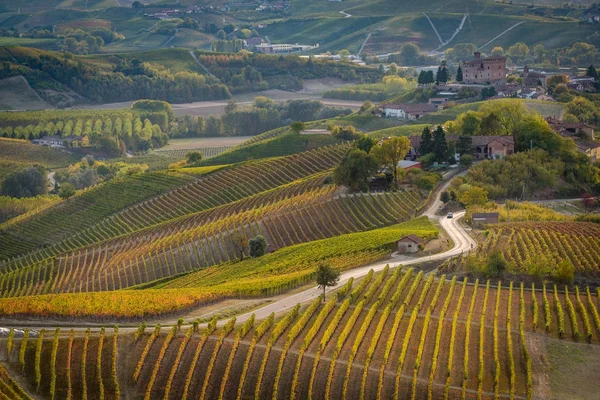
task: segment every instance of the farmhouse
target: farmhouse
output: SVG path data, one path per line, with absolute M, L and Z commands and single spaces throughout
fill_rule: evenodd
M 409 253 L 417 253 L 420 249 L 419 247 L 424 243 L 423 239 L 413 234 L 411 234 L 401 238 L 401 239 L 397 241 L 398 253 L 404 254 Z
M 481 58 L 481 52 L 475 52 L 473 60 L 464 62 L 462 65 L 463 77 L 463 82 L 469 84 L 504 84 L 506 81 L 506 58 L 500 57 Z
M 387 117 L 395 118 L 399 118 L 409 120 L 415 120 L 420 118 L 425 115 L 430 113 L 436 111 L 436 107 L 432 104 L 387 104 L 383 106 L 383 115 Z
M 497 224 L 499 221 L 499 213 L 495 212 L 490 213 L 473 213 L 471 218 L 472 222 L 472 228 L 481 228 L 485 225 L 492 224 Z
M 595 138 L 594 127 L 587 124 L 581 123 L 565 123 L 561 121 L 554 118 L 548 117 L 546 120 L 552 129 L 564 137 L 568 137 L 572 138 L 575 137 L 586 138 L 592 140 Z
M 501 159 L 509 155 L 514 153 L 514 138 L 511 136 L 472 136 L 471 149 L 472 153 L 476 160 L 493 159 Z M 411 148 L 407 154 L 406 159 L 409 160 L 415 160 L 422 155 L 420 152 L 421 140 L 421 136 L 411 136 L 409 139 L 411 143 Z M 457 142 L 459 137 L 456 135 L 446 135 L 446 142 Z
M 62 138 L 58 136 L 44 136 L 43 138 L 37 139 L 32 140 L 32 143 L 45 146 L 56 147 L 76 147 L 81 146 L 83 138 L 80 136 L 73 136 L 65 138 Z

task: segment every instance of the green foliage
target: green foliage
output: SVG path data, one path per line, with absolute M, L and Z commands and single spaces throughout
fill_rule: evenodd
M 497 250 L 490 252 L 487 258 L 486 265 L 486 269 L 488 274 L 494 276 L 500 277 L 507 268 L 507 263 L 502 252 Z
M 460 202 L 467 206 L 471 206 L 475 205 L 482 206 L 486 204 L 488 200 L 488 192 L 484 189 L 480 187 L 476 186 L 471 186 L 462 193 L 460 197 Z
M 333 125 L 328 128 L 332 136 L 339 139 L 344 140 L 350 141 L 352 140 L 356 140 L 362 137 L 360 132 L 358 132 L 356 128 L 350 125 L 346 126 Z
M 411 147 L 409 139 L 406 137 L 391 137 L 379 145 L 375 146 L 371 151 L 378 164 L 387 168 L 392 173 L 393 177 L 394 186 L 398 188 L 398 174 L 399 164 L 405 157 Z
M 188 166 L 197 166 L 200 161 L 202 161 L 203 156 L 201 152 L 195 151 L 191 151 L 193 152 L 188 152 L 186 156 L 186 162 Z
M 60 186 L 59 193 L 59 197 L 66 200 L 73 196 L 76 192 L 76 187 L 69 183 L 65 183 Z
M 293 122 L 290 127 L 293 132 L 295 133 L 299 133 L 304 130 L 305 130 L 305 124 L 301 121 L 295 121 L 297 122 Z
M 352 190 L 366 190 L 368 187 L 368 180 L 377 169 L 377 164 L 373 156 L 359 149 L 352 149 L 345 154 L 340 163 L 335 169 L 333 173 L 334 180 L 336 184 L 346 186 Z
M 324 264 L 320 264 L 316 270 L 316 280 L 318 287 L 323 289 L 323 301 L 325 298 L 326 287 L 330 287 L 335 286 L 339 280 L 340 276 L 340 272 L 337 270 L 329 266 Z
M 33 197 L 47 193 L 47 172 L 41 166 L 33 166 L 22 169 L 24 170 L 13 172 L 6 176 L 0 188 L 0 194 L 4 196 L 17 197 L 15 198 Z
M 249 251 L 250 257 L 254 258 L 263 256 L 266 252 L 267 247 L 267 243 L 265 237 L 261 235 L 259 235 L 249 240 Z
M 470 168 L 473 164 L 474 157 L 470 154 L 465 154 L 460 157 L 460 166 L 464 168 Z

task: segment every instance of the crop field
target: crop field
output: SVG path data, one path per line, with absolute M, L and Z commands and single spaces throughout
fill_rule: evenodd
M 513 264 L 516 270 L 522 268 L 526 270 L 528 263 L 543 257 L 549 265 L 556 265 L 561 261 L 567 259 L 573 264 L 577 275 L 598 277 L 600 273 L 600 225 L 591 223 L 555 222 L 516 222 L 497 225 L 492 228 L 486 241 L 481 248 L 480 252 L 484 254 L 494 249 L 502 250 L 507 260 Z
M 194 392 L 200 398 L 344 398 L 451 399 L 507 397 L 529 399 L 537 395 L 544 366 L 541 354 L 532 352 L 531 344 L 534 338 L 543 337 L 550 341 L 596 343 L 600 342 L 599 294 L 582 287 L 567 291 L 553 287 L 526 287 L 504 282 L 470 282 L 466 279 L 427 276 L 412 269 L 386 269 L 378 274 L 370 273 L 358 283 L 344 285 L 336 294 L 330 294 L 324 303 L 319 297 L 306 307 L 295 306 L 276 319 L 255 320 L 253 315 L 237 323 L 235 318 L 217 328 L 215 318 L 206 326 L 138 328 L 135 333 L 120 333 L 117 328 L 91 332 L 42 331 L 39 337 L 10 338 L 3 356 L 8 369 L 0 371 L 3 392 L 35 388 L 37 393 L 48 396 L 83 398 L 102 391 L 107 399 L 123 392 L 135 397 L 177 399 Z M 12 379 L 8 373 L 23 376 L 18 380 Z

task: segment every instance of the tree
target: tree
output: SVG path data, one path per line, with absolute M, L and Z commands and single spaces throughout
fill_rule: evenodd
M 434 75 L 433 71 L 432 70 L 428 70 L 425 77 L 425 83 L 427 84 L 431 84 L 435 82 Z
M 341 58 L 345 60 L 346 59 L 350 56 L 350 54 L 349 50 L 345 49 L 343 49 L 339 51 L 338 54 Z
M 295 121 L 297 122 L 293 122 L 290 127 L 293 132 L 298 134 L 299 133 L 304 130 L 305 130 L 305 126 L 304 122 L 300 121 Z
M 186 161 L 187 165 L 194 165 L 198 163 L 202 160 L 203 156 L 201 152 L 197 151 L 191 151 L 193 152 L 188 152 L 186 156 Z
M 267 243 L 265 238 L 261 235 L 259 235 L 249 240 L 250 256 L 253 258 L 260 257 L 264 255 L 266 251 L 267 247 Z
M 457 82 L 463 82 L 463 76 L 462 67 L 459 65 L 457 70 L 456 79 Z
M 498 46 L 497 46 L 492 49 L 492 53 L 490 53 L 494 56 L 500 56 L 504 55 L 504 49 L 502 47 Z
M 344 140 L 356 140 L 361 137 L 361 133 L 357 131 L 355 127 L 351 125 L 345 126 L 344 127 L 337 125 L 331 125 L 329 129 L 333 137 Z
M 370 153 L 371 149 L 376 145 L 377 141 L 374 139 L 366 135 L 362 135 L 360 139 L 356 141 L 354 145 L 356 148 L 361 150 L 367 153 Z
M 333 173 L 334 180 L 336 184 L 346 186 L 352 190 L 365 190 L 368 186 L 368 178 L 370 178 L 377 169 L 377 164 L 374 158 L 363 150 L 357 149 L 352 149 L 343 157 L 339 164 L 335 169 Z
M 421 85 L 425 84 L 426 77 L 425 79 L 426 72 L 423 70 L 421 70 L 418 76 L 417 82 L 420 86 Z
M 418 58 L 420 52 L 420 48 L 416 45 L 412 43 L 406 43 L 401 46 L 399 53 L 404 65 L 405 64 L 413 64 Z
M 469 168 L 473 163 L 474 158 L 473 157 L 471 154 L 462 154 L 460 158 L 460 165 L 465 168 Z
M 322 264 L 317 267 L 316 274 L 316 280 L 318 287 L 323 289 L 323 301 L 325 300 L 326 292 L 326 288 L 335 286 L 338 282 L 340 277 L 340 272 L 332 267 Z
M 461 135 L 458 139 L 456 147 L 456 151 L 461 157 L 461 159 L 463 155 L 469 155 L 471 154 L 472 142 L 472 136 L 465 135 Z
M 448 82 L 449 73 L 447 68 L 446 61 L 442 61 L 440 66 L 439 66 L 436 74 L 436 78 L 435 82 L 437 86 L 441 83 L 443 83 L 444 84 Z
M 68 199 L 73 196 L 76 192 L 76 190 L 75 186 L 67 182 L 65 182 L 60 186 L 58 194 L 60 198 L 67 200 Z
M 590 65 L 586 71 L 586 77 L 591 77 L 595 79 L 596 80 L 598 80 L 599 76 L 598 71 L 594 66 L 595 65 Z
M 373 155 L 380 165 L 388 168 L 392 172 L 393 176 L 394 186 L 398 188 L 398 172 L 399 164 L 406 156 L 411 147 L 410 140 L 405 136 L 400 137 L 396 136 L 397 137 L 392 137 L 384 141 L 381 145 L 375 146 L 372 150 Z
M 476 186 L 469 186 L 460 197 L 460 202 L 464 204 L 465 206 L 478 205 L 482 206 L 486 204 L 488 200 L 488 191 L 480 187 Z
M 247 237 L 241 233 L 236 233 L 233 238 L 234 246 L 239 253 L 240 255 L 240 260 L 241 262 L 244 258 L 246 249 L 247 249 L 248 245 L 249 242 Z
M 372 109 L 374 106 L 372 102 L 368 100 L 366 100 L 362 105 L 360 109 L 360 112 L 363 113 Z
M 224 113 L 229 113 L 233 112 L 237 110 L 237 104 L 235 100 L 229 100 L 226 105 L 224 111 L 226 112 Z
M 449 202 L 451 199 L 450 193 L 447 191 L 443 191 L 440 196 L 440 200 L 445 204 Z
M 505 271 L 507 266 L 507 262 L 502 252 L 498 250 L 494 250 L 488 255 L 487 260 L 486 266 L 488 274 L 492 275 L 496 275 L 498 277 Z
M 431 130 L 427 125 L 423 130 L 421 137 L 421 139 L 419 151 L 422 157 L 428 154 L 433 152 L 433 140 Z
M 435 156 L 437 162 L 443 162 L 447 160 L 448 146 L 446 141 L 446 137 L 444 129 L 441 125 L 438 126 L 433 134 L 433 152 Z
M 132 8 L 143 8 L 143 4 L 139 1 L 138 2 L 137 0 L 132 3 Z
M 33 166 L 8 174 L 2 183 L 0 190 L 1 195 L 19 198 L 28 197 L 34 197 L 38 195 L 47 193 L 47 174 L 45 169 L 40 166 Z
M 226 39 L 226 35 L 225 31 L 221 29 L 215 35 L 218 40 L 222 40 Z

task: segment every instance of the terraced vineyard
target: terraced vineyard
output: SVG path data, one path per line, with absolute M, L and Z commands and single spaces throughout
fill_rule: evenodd
M 4 282 L 5 296 L 10 296 L 40 293 L 50 293 L 55 282 L 67 285 L 71 293 L 41 295 L 37 296 L 11 297 L 0 299 L 0 315 L 8 316 L 29 315 L 57 316 L 61 317 L 76 316 L 96 319 L 115 318 L 140 318 L 144 316 L 161 315 L 206 304 L 220 299 L 277 295 L 314 279 L 314 264 L 327 263 L 340 271 L 374 262 L 390 254 L 398 237 L 411 233 L 427 239 L 437 236 L 437 230 L 425 217 L 400 224 L 365 232 L 359 232 L 287 247 L 259 258 L 220 264 L 193 272 L 167 283 L 158 281 L 154 289 L 138 290 L 121 290 L 106 292 L 92 292 L 92 282 L 88 281 L 84 285 L 77 275 L 71 273 L 61 274 L 59 279 L 53 280 L 52 269 L 43 269 L 44 275 L 34 268 L 24 273 L 7 274 Z M 124 275 L 121 282 L 130 284 L 135 275 Z M 149 279 L 159 279 L 152 275 L 153 271 L 138 269 L 132 272 L 148 272 Z M 107 279 L 96 283 L 95 290 L 101 290 Z M 167 271 L 171 277 L 175 277 L 175 271 Z M 45 276 L 47 281 L 39 282 L 40 276 Z M 14 281 L 10 279 L 14 276 L 20 277 Z
M 209 147 L 189 149 L 160 150 L 156 150 L 155 153 L 158 155 L 178 159 L 184 159 L 188 153 L 194 151 L 201 152 L 204 159 L 214 157 L 232 148 L 234 146 L 216 146 L 214 147 Z
M 506 259 L 512 263 L 517 269 L 521 268 L 529 262 L 543 257 L 547 263 L 556 265 L 563 260 L 568 260 L 575 266 L 577 275 L 597 277 L 600 273 L 600 225 L 591 223 L 555 222 L 518 222 L 520 223 L 499 224 L 490 228 L 490 234 L 479 250 L 479 253 L 483 255 L 493 249 L 501 249 L 505 255 Z
M 599 294 L 577 288 L 573 291 L 564 289 L 515 286 L 511 283 L 485 282 L 438 278 L 408 269 L 386 270 L 376 275 L 370 273 L 357 284 L 344 286 L 337 296 L 329 296 L 324 304 L 319 297 L 304 310 L 294 307 L 278 320 L 254 321 L 253 317 L 240 321 L 237 329 L 235 318 L 216 329 L 216 319 L 197 331 L 195 325 L 179 330 L 177 326 L 168 329 L 140 327 L 134 335 L 103 332 L 67 334 L 45 332 L 42 338 L 11 338 L 8 347 L 9 372 L 26 376 L 25 382 L 45 396 L 55 393 L 60 399 L 68 393 L 75 398 L 94 397 L 101 389 L 107 399 L 124 390 L 136 397 L 178 399 L 193 393 L 202 398 L 336 398 L 461 399 L 472 398 L 489 399 L 503 397 L 530 399 L 536 392 L 537 378 L 543 366 L 529 347 L 534 334 L 580 342 L 600 343 Z M 16 387 L 0 369 L 0 378 L 8 384 L 0 386 L 3 393 Z
M 288 157 L 254 162 L 219 171 L 196 180 L 188 176 L 173 176 L 163 173 L 147 174 L 99 186 L 74 198 L 60 207 L 50 208 L 45 212 L 6 227 L 0 232 L 1 255 L 5 258 L 22 254 L 30 250 L 34 251 L 16 260 L 4 263 L 0 268 L 5 271 L 15 269 L 23 265 L 34 264 L 66 251 L 73 250 L 175 218 L 223 205 L 332 168 L 341 157 L 346 146 L 336 146 L 316 150 Z M 51 247 L 38 248 L 53 242 Z M 119 197 L 110 193 L 119 193 Z M 22 238 L 28 238 L 23 243 Z

